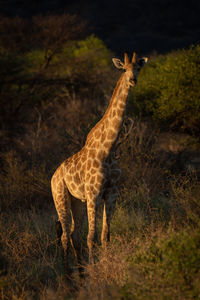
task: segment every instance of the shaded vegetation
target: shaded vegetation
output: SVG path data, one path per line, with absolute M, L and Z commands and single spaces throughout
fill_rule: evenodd
M 134 92 L 132 92 L 132 100 L 134 108 L 140 113 L 147 114 L 151 114 L 155 120 L 159 121 L 162 124 L 168 126 L 173 129 L 180 130 L 192 133 L 197 136 L 199 136 L 200 119 L 200 93 L 199 89 L 200 75 L 199 71 L 200 61 L 200 45 L 190 47 L 190 49 L 173 52 L 165 56 L 161 56 L 149 63 L 148 67 L 141 77 L 138 85 Z
M 0 291 L 2 300 L 19 299 L 189 299 L 198 299 L 200 294 L 199 285 L 200 254 L 199 249 L 200 212 L 199 122 L 199 46 L 153 58 L 141 72 L 137 87 L 131 93 L 128 108 L 128 116 L 134 119 L 133 126 L 125 142 L 121 144 L 116 154 L 123 172 L 119 187 L 120 191 L 118 201 L 111 225 L 112 240 L 107 249 L 96 248 L 97 263 L 88 266 L 86 246 L 87 224 L 84 223 L 83 246 L 84 267 L 86 278 L 80 282 L 76 269 L 73 269 L 73 279 L 70 286 L 65 282 L 60 252 L 57 242 L 55 226 L 56 214 L 50 191 L 50 178 L 58 164 L 82 147 L 88 132 L 102 115 L 109 100 L 119 74 L 112 69 L 111 62 L 112 54 L 100 39 L 93 35 L 85 35 L 85 25 L 74 16 L 64 15 L 60 19 L 58 16 L 34 17 L 28 29 L 27 21 L 20 19 L 5 19 L 0 22 L 0 83 L 1 117 L 0 130 L 1 142 L 0 163 L 1 167 L 0 180 Z M 13 44 L 8 37 L 8 29 L 16 26 L 16 32 L 12 32 Z M 127 133 L 130 119 L 126 119 L 122 135 Z M 53 24 L 60 36 L 51 31 Z

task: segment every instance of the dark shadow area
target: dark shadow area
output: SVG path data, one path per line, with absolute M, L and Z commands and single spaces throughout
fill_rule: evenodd
M 126 1 L 112 0 L 108 1 L 104 0 L 98 1 L 86 0 L 88 1 L 75 0 L 70 2 L 62 0 L 42 1 L 31 1 L 31 3 L 24 0 L 21 1 L 13 0 L 1 1 L 0 6 L 0 14 L 11 17 L 18 16 L 27 18 L 39 14 L 63 14 L 63 12 L 77 15 L 88 21 L 90 31 L 100 37 L 105 42 L 107 46 L 117 54 L 121 54 L 124 50 L 132 52 L 134 49 L 145 54 L 154 52 L 159 53 L 165 53 L 175 49 L 187 47 L 198 42 L 200 34 L 200 2 L 196 0 L 187 1 L 157 0 L 148 1 L 144 0 Z

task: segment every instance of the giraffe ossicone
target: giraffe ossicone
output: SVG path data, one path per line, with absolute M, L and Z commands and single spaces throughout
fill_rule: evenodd
M 64 252 L 66 272 L 68 272 L 68 253 L 70 244 L 72 245 L 78 265 L 81 265 L 81 240 L 80 236 L 84 217 L 86 213 L 87 206 L 88 224 L 88 230 L 87 243 L 89 250 L 89 261 L 93 262 L 93 250 L 96 239 L 96 221 L 97 215 L 96 213 L 98 205 L 102 198 L 104 202 L 103 221 L 101 237 L 101 242 L 104 247 L 110 239 L 110 221 L 118 194 L 117 184 L 120 177 L 121 171 L 118 166 L 117 162 L 114 158 L 115 147 L 123 122 L 127 101 L 128 93 L 131 86 L 135 86 L 139 72 L 147 61 L 147 57 L 138 58 L 134 51 L 132 61 L 129 61 L 128 54 L 124 53 L 124 62 L 114 57 L 113 62 L 117 68 L 125 70 L 118 81 L 107 109 L 101 120 L 92 128 L 87 137 L 85 145 L 79 152 L 68 158 L 59 166 L 52 177 L 51 183 L 52 193 L 55 205 L 62 228 L 62 233 L 61 240 Z

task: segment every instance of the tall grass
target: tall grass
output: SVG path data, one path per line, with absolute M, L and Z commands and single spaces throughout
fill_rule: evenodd
M 4 276 L 1 277 L 1 293 L 2 299 L 29 299 L 39 298 L 43 291 L 49 288 L 58 287 L 61 281 L 62 267 L 61 258 L 57 255 L 58 251 L 54 227 L 55 219 L 55 212 L 52 206 L 47 210 L 37 212 L 32 209 L 28 211 L 15 213 L 16 214 L 1 214 L 0 219 L 1 233 L 0 238 L 1 246 L 1 262 L 5 264 Z

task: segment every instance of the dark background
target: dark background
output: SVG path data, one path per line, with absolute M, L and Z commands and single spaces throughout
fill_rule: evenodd
M 187 1 L 181 0 L 153 0 L 149 1 L 145 0 L 103 0 L 99 1 L 89 0 L 75 0 L 71 1 L 57 0 L 46 0 L 42 1 L 36 0 L 29 1 L 25 0 L 6 0 L 0 1 L 0 15 L 11 17 L 17 16 L 27 18 L 31 18 L 31 16 L 41 14 L 63 14 L 64 12 L 72 14 L 76 14 L 84 19 L 88 22 L 88 32 L 95 34 L 103 40 L 110 49 L 119 54 L 126 50 L 131 52 L 136 50 L 143 54 L 149 54 L 166 53 L 172 50 L 187 47 L 192 44 L 198 43 L 200 36 L 200 0 L 191 0 Z

